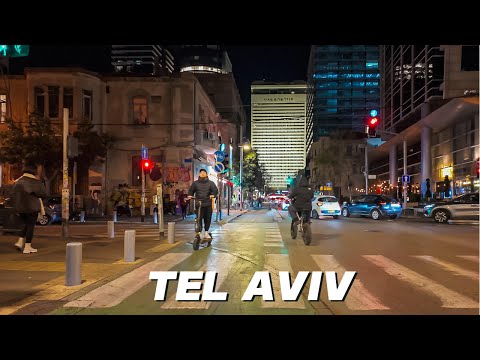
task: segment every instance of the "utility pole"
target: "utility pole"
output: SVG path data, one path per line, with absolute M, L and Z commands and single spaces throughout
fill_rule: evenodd
M 68 108 L 64 108 L 63 115 L 63 176 L 62 199 L 62 236 L 63 240 L 68 240 L 69 203 L 69 194 L 68 171 L 68 148 L 67 144 L 68 142 L 69 126 L 68 122 L 69 116 L 69 112 Z

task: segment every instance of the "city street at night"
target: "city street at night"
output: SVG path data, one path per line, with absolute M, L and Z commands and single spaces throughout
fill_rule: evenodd
M 312 219 L 313 240 L 310 246 L 305 246 L 300 236 L 295 240 L 291 240 L 288 214 L 284 211 L 261 209 L 244 213 L 222 226 L 213 223 L 213 240 L 211 247 L 202 247 L 197 251 L 192 250 L 193 224 L 192 220 L 176 223 L 176 244 L 168 244 L 166 240 L 159 241 L 155 225 L 129 224 L 118 224 L 114 239 L 106 238 L 106 224 L 71 226 L 73 238 L 83 243 L 82 286 L 65 287 L 63 272 L 64 245 L 59 237 L 61 228 L 52 226 L 39 229 L 38 253 L 24 258 L 12 248 L 13 237 L 4 236 L 0 245 L 1 283 L 0 313 L 85 314 L 351 314 L 479 314 L 479 288 L 478 222 L 467 222 L 445 225 L 419 219 L 375 220 L 363 218 Z M 218 273 L 215 290 L 229 293 L 228 302 L 176 301 L 177 281 L 171 281 L 164 301 L 154 301 L 156 281 L 149 281 L 149 271 L 214 271 Z M 289 271 L 293 282 L 299 271 L 336 271 L 339 283 L 345 271 L 356 271 L 357 275 L 344 301 L 329 301 L 326 282 L 323 278 L 320 290 L 320 301 L 308 301 L 308 292 L 311 285 L 309 280 L 298 301 L 281 301 L 278 271 Z M 264 301 L 258 296 L 252 301 L 241 301 L 254 272 L 269 271 L 274 291 L 274 301 Z M 136 229 L 137 258 L 134 264 L 122 263 L 123 233 L 125 229 Z
M 63 44 L 25 43 L 0 44 L 0 315 L 63 315 L 42 317 L 53 319 L 89 319 L 70 315 L 345 315 L 326 319 L 346 319 L 353 315 L 373 315 L 385 319 L 399 315 L 480 315 L 480 198 L 479 46 L 469 39 L 451 41 L 449 26 L 447 38 L 401 45 L 350 40 L 339 42 L 316 28 L 319 43 L 257 44 L 189 41 L 170 43 L 164 39 L 144 44 L 144 34 L 124 44 L 106 41 L 96 45 L 68 41 Z

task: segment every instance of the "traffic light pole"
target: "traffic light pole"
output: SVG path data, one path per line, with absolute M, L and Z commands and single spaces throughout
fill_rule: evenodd
M 368 142 L 366 142 L 365 145 L 365 194 L 368 195 Z
M 63 240 L 68 240 L 69 233 L 68 229 L 69 213 L 69 194 L 68 171 L 68 149 L 67 145 L 68 141 L 69 127 L 68 121 L 69 117 L 69 108 L 64 108 L 63 115 L 63 176 L 62 199 L 62 236 Z
M 142 167 L 142 185 L 141 204 L 141 222 L 144 222 L 145 214 L 145 175 L 143 165 Z

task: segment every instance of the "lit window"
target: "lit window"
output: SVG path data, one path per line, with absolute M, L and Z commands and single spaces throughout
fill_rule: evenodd
M 147 101 L 146 97 L 133 97 L 133 116 L 134 124 L 138 124 L 142 125 L 147 124 L 148 109 L 147 108 Z
M 6 95 L 4 94 L 0 94 L 0 123 L 4 123 L 6 118 L 6 113 L 7 105 L 6 100 L 7 102 Z
M 378 68 L 378 62 L 366 62 L 366 67 L 367 69 L 371 69 Z

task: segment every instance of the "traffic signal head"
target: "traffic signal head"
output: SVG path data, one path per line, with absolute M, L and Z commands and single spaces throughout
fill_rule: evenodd
M 146 174 L 150 173 L 151 169 L 152 169 L 153 165 L 152 161 L 148 159 L 143 159 L 141 163 L 142 169 L 143 169 L 145 174 Z
M 378 119 L 377 117 L 373 117 L 369 119 L 369 126 L 372 127 L 376 127 L 378 124 Z
M 222 164 L 224 165 L 224 171 L 221 173 L 227 173 L 229 170 L 229 157 L 227 153 L 226 156 L 225 155 L 223 162 L 222 160 Z
M 372 110 L 369 117 L 368 118 L 366 128 L 366 134 L 367 134 L 369 138 L 376 137 L 377 137 L 376 128 L 379 124 L 379 117 L 377 116 L 377 112 L 376 110 Z M 372 115 L 375 114 L 375 116 Z

